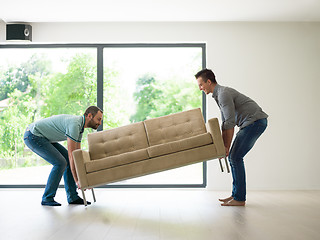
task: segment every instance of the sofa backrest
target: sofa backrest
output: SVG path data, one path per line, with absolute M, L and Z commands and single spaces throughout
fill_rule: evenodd
M 99 132 L 92 133 L 88 134 L 88 143 L 90 158 L 91 160 L 95 160 L 127 152 L 131 152 L 136 150 L 143 149 L 148 147 L 148 143 L 143 121 L 129 125 L 116 128 Z
M 205 124 L 200 108 L 196 108 L 198 109 L 194 109 L 173 114 L 161 117 L 150 119 L 144 121 L 150 147 L 151 146 L 161 144 L 178 140 L 194 136 L 207 132 L 206 129 Z

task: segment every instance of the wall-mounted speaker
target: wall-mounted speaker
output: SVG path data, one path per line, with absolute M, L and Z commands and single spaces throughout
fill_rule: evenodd
M 23 40 L 32 41 L 32 27 L 31 25 L 23 24 L 7 24 L 6 27 L 6 40 Z

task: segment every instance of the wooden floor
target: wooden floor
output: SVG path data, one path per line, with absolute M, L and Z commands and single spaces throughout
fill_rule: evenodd
M 252 191 L 247 194 L 247 207 L 222 207 L 216 199 L 220 197 L 226 197 L 229 193 L 204 190 L 176 190 L 144 189 L 140 190 L 106 189 L 96 189 L 97 202 L 88 207 L 80 206 L 69 206 L 66 201 L 64 190 L 59 188 L 56 200 L 64 205 L 60 207 L 45 207 L 40 205 L 42 189 L 35 190 L 1 189 L 0 194 L 0 240 L 38 240 L 90 239 L 129 240 L 201 240 L 205 239 L 232 240 L 271 240 L 296 239 L 303 240 L 320 240 L 320 191 Z M 91 192 L 87 192 L 87 199 L 91 200 Z

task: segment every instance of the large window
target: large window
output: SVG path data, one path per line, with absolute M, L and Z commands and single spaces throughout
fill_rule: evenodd
M 205 66 L 205 46 L 201 44 L 158 44 L 94 45 L 0 45 L 0 179 L 0 186 L 43 186 L 46 182 L 51 166 L 28 149 L 23 142 L 23 133 L 28 124 L 36 120 L 58 114 L 65 114 L 82 115 L 86 107 L 90 105 L 97 105 L 105 110 L 102 129 L 109 129 L 152 118 L 199 107 L 205 109 L 202 96 L 193 77 L 194 73 L 198 71 Z M 109 187 L 150 186 L 205 186 L 205 162 L 129 180 L 109 185 Z M 89 130 L 85 130 L 81 148 L 87 149 L 87 141 L 86 136 Z
M 26 128 L 30 123 L 39 119 L 58 114 L 67 114 L 82 115 L 84 106 L 97 103 L 97 76 L 96 57 L 97 53 L 95 49 L 83 48 L 21 48 L 17 49 L 5 48 L 0 48 L 0 87 L 0 184 L 4 184 L 8 185 L 15 184 L 26 184 L 30 185 L 37 184 L 45 184 L 51 167 L 48 163 L 29 150 L 24 144 L 23 139 L 23 135 Z M 86 135 L 89 131 L 86 131 L 84 136 L 83 147 L 86 147 Z

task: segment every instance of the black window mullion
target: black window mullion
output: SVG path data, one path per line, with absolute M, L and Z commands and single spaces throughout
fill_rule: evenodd
M 102 111 L 103 109 L 103 97 L 104 99 L 103 92 L 103 83 L 104 79 L 103 62 L 103 48 L 102 46 L 98 46 L 97 49 L 97 105 Z M 103 123 L 99 126 L 98 131 L 102 131 L 103 129 Z

